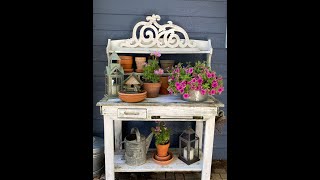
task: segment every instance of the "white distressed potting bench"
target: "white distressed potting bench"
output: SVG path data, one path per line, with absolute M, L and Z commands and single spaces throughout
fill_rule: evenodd
M 224 106 L 221 102 L 213 97 L 210 97 L 208 101 L 195 103 L 183 101 L 179 96 L 165 95 L 161 95 L 156 98 L 148 98 L 139 103 L 129 103 L 123 102 L 118 98 L 109 98 L 106 96 L 97 103 L 104 118 L 105 165 L 106 180 L 115 180 L 115 172 L 137 172 L 200 171 L 202 171 L 201 180 L 210 180 L 215 124 L 215 118 L 220 107 Z M 196 133 L 199 137 L 200 147 L 200 161 L 190 165 L 186 164 L 177 158 L 177 151 L 174 149 L 170 149 L 174 154 L 174 160 L 168 165 L 161 166 L 153 162 L 151 158 L 151 150 L 149 150 L 146 163 L 140 166 L 129 166 L 125 163 L 124 156 L 124 151 L 121 147 L 122 135 L 122 121 L 196 121 Z M 210 39 L 206 41 L 202 40 L 190 40 L 184 29 L 175 25 L 170 21 L 166 24 L 160 26 L 157 22 L 161 17 L 157 15 L 147 16 L 147 22 L 138 22 L 133 29 L 132 38 L 129 39 L 115 40 L 108 39 L 108 44 L 106 50 L 108 59 L 112 53 L 149 54 L 154 51 L 158 51 L 162 54 L 207 54 L 207 65 L 211 67 L 211 57 L 213 52 Z M 185 39 L 180 39 L 176 32 L 181 33 Z M 140 38 L 136 37 L 138 27 L 140 29 Z M 144 37 L 144 32 L 147 38 Z

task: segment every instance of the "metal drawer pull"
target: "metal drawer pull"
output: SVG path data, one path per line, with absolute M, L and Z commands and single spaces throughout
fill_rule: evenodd
M 139 115 L 139 113 L 137 112 L 124 112 L 125 115 Z

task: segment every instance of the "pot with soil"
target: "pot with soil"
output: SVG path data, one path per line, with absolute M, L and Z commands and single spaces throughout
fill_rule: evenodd
M 148 91 L 147 92 L 147 98 L 154 98 L 158 96 L 159 94 L 160 89 L 161 85 L 160 81 L 159 83 L 144 83 L 143 86 L 144 90 Z

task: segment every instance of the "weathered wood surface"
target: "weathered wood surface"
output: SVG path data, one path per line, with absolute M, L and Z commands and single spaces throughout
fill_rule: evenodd
M 208 179 L 208 180 L 210 179 L 211 171 L 212 154 L 213 150 L 214 135 L 215 127 L 215 117 L 213 117 L 211 118 L 205 122 L 205 130 L 204 141 L 203 146 L 204 144 L 203 151 L 203 159 L 202 174 L 201 179 L 205 179 L 204 180 Z
M 97 106 L 165 106 L 186 107 L 224 107 L 224 104 L 214 97 L 210 96 L 210 97 L 207 101 L 201 102 L 189 102 L 182 100 L 181 100 L 180 96 L 176 95 L 159 95 L 158 97 L 154 98 L 147 98 L 143 101 L 138 103 L 127 103 L 122 101 L 118 98 L 112 98 L 108 99 L 107 97 L 102 98 L 97 104 Z
M 174 159 L 170 164 L 166 165 L 160 165 L 155 163 L 152 158 L 152 153 L 156 151 L 155 149 L 150 149 L 147 154 L 147 160 L 145 164 L 138 166 L 130 166 L 125 163 L 124 152 L 124 150 L 115 152 L 114 161 L 115 172 L 164 172 L 164 171 L 168 172 L 177 171 L 175 172 L 184 171 L 201 171 L 202 169 L 202 162 L 203 162 L 202 158 L 202 154 L 200 151 L 200 161 L 193 163 L 195 164 L 188 165 L 183 162 L 179 159 L 178 158 L 178 149 L 172 148 L 168 149 L 174 154 Z
M 104 141 L 105 159 L 105 166 L 106 180 L 113 180 L 115 179 L 114 175 L 114 136 L 113 125 L 113 121 L 109 120 L 109 118 L 108 116 L 104 116 L 104 130 L 105 128 L 104 135 Z

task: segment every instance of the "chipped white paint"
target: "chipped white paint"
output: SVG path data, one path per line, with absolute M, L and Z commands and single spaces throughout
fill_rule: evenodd
M 115 151 L 117 151 L 121 149 L 122 149 L 121 143 L 122 139 L 122 131 L 114 131 L 115 141 Z M 114 124 L 114 129 L 122 129 L 122 121 L 115 121 L 113 122 Z
M 203 121 L 196 121 L 196 131 L 195 131 L 199 138 L 199 145 L 199 146 L 202 151 L 202 147 L 203 141 L 202 143 L 203 137 Z M 196 148 L 199 148 L 197 147 L 198 145 L 198 144 L 196 144 Z
M 169 48 L 174 48 L 178 47 L 183 48 L 188 48 L 188 47 L 192 48 L 196 47 L 196 42 L 190 40 L 188 35 L 184 29 L 179 26 L 173 24 L 172 21 L 168 21 L 167 24 L 161 25 L 156 21 L 160 21 L 161 17 L 158 15 L 153 14 L 152 16 L 147 16 L 146 19 L 148 21 L 143 21 L 139 22 L 134 26 L 132 34 L 132 38 L 126 40 L 120 44 L 120 47 L 129 47 L 134 48 L 141 47 L 146 48 L 150 47 Z M 175 33 L 180 33 L 184 36 L 184 40 L 180 40 L 180 36 Z M 139 34 L 139 38 L 136 36 L 138 28 L 140 28 Z
M 145 164 L 138 166 L 131 166 L 126 164 L 125 162 L 124 155 L 124 151 L 119 151 L 115 153 L 114 161 L 115 172 L 159 172 L 164 171 L 169 172 L 176 171 L 174 172 L 185 171 L 201 171 L 203 166 L 202 163 L 203 161 L 201 157 L 203 153 L 200 153 L 200 161 L 197 162 L 193 164 L 189 165 L 186 164 L 179 159 L 178 158 L 178 149 L 170 148 L 169 150 L 173 153 L 174 157 L 173 161 L 170 164 L 166 165 L 160 165 L 155 163 L 152 158 L 152 154 L 157 150 L 153 149 L 149 150 L 147 156 L 147 160 Z

